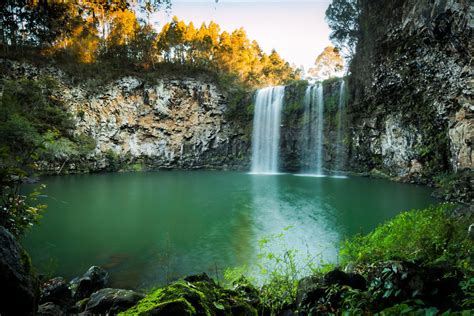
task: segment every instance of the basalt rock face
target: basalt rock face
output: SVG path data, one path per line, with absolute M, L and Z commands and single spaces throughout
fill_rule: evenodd
M 92 137 L 98 145 L 85 161 L 67 161 L 63 167 L 64 161 L 52 162 L 44 162 L 41 166 L 45 172 L 55 173 L 62 169 L 61 173 L 117 169 L 117 166 L 129 166 L 134 164 L 149 168 L 170 169 L 174 168 L 191 169 L 203 168 L 214 169 L 242 169 L 247 167 L 250 149 L 250 144 L 245 130 L 247 122 L 242 123 L 227 119 L 228 93 L 220 89 L 214 81 L 189 77 L 177 78 L 165 77 L 146 80 L 139 77 L 127 76 L 106 84 L 94 85 L 92 81 L 79 84 L 75 83 L 58 68 L 50 67 L 38 67 L 28 64 L 2 60 L 2 67 L 7 70 L 6 75 L 11 78 L 50 76 L 57 80 L 59 87 L 53 96 L 63 101 L 76 122 L 76 133 L 81 133 Z
M 351 145 L 350 152 L 351 169 L 359 171 L 379 170 L 393 177 L 408 181 L 430 183 L 435 176 L 445 172 L 472 171 L 474 156 L 472 145 L 474 134 L 474 108 L 473 104 L 474 84 L 472 65 L 473 44 L 472 40 L 474 21 L 470 14 L 474 9 L 468 0 L 417 0 L 377 1 L 363 0 L 362 4 L 362 35 L 351 65 L 350 92 Z
M 341 85 L 344 79 L 334 78 L 321 83 L 323 86 L 323 95 L 324 103 L 323 110 L 322 165 L 325 173 L 331 173 L 338 169 L 347 169 L 346 162 L 348 148 L 346 145 L 348 142 L 348 121 L 347 121 L 345 96 L 347 89 L 343 90 L 341 96 Z M 308 167 L 305 163 L 303 154 L 310 137 L 315 137 L 315 135 L 304 133 L 308 124 L 316 124 L 315 117 L 309 118 L 305 118 L 305 107 L 304 103 L 305 96 L 306 84 L 296 84 L 285 87 L 285 101 L 283 106 L 281 132 L 280 157 L 281 171 L 300 172 L 304 171 Z M 341 98 L 343 103 L 342 107 L 340 106 Z

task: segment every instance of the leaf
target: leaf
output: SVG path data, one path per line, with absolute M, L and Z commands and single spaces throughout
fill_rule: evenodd
M 216 309 L 221 310 L 225 310 L 224 304 L 223 306 L 222 304 L 217 302 L 213 302 L 213 306 L 214 305 Z
M 388 298 L 393 292 L 393 290 L 391 289 L 387 291 L 386 291 L 383 296 L 383 298 Z
M 404 313 L 408 313 L 412 311 L 413 311 L 413 307 L 408 306 L 406 307 L 402 310 L 401 311 L 402 315 Z
M 433 316 L 438 314 L 439 310 L 435 307 L 431 307 L 425 310 L 425 316 Z

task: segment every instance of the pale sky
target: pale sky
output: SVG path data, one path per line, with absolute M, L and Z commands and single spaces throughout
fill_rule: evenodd
M 216 4 L 215 0 L 172 0 L 172 9 L 168 16 L 162 12 L 156 15 L 153 20 L 159 20 L 158 30 L 175 15 L 187 23 L 192 21 L 197 28 L 204 22 L 213 21 L 220 25 L 222 31 L 232 31 L 241 27 L 245 29 L 249 38 L 258 42 L 263 50 L 268 53 L 274 48 L 286 60 L 299 66 L 303 65 L 307 69 L 313 66 L 314 60 L 323 50 L 326 46 L 331 45 L 329 38 L 329 28 L 324 19 L 325 11 L 331 0 L 299 0 L 295 1 L 285 0 L 259 0 L 255 1 L 245 0 L 221 0 Z

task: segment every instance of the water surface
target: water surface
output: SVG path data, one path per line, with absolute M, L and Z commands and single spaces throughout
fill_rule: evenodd
M 430 197 L 430 190 L 424 187 L 366 178 L 299 177 L 288 174 L 261 176 L 242 173 L 197 171 L 165 171 L 161 172 L 100 174 L 50 177 L 42 180 L 47 185 L 42 202 L 49 205 L 40 225 L 34 228 L 23 242 L 39 272 L 71 278 L 80 274 L 92 265 L 101 265 L 111 273 L 111 287 L 146 287 L 167 282 L 182 276 L 205 271 L 212 276 L 219 275 L 225 267 L 252 265 L 258 252 L 258 241 L 265 237 L 284 232 L 284 246 L 276 244 L 274 251 L 284 251 L 286 247 L 299 250 L 299 254 L 309 255 L 331 262 L 337 262 L 338 244 L 342 239 L 360 232 L 366 233 L 384 221 L 393 217 L 401 210 L 424 207 L 434 202 Z

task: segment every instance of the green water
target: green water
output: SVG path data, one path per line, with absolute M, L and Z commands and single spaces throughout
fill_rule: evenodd
M 281 233 L 285 228 L 284 243 L 270 246 L 276 252 L 290 248 L 299 250 L 298 254 L 309 254 L 329 262 L 337 262 L 338 243 L 344 238 L 360 232 L 366 233 L 402 210 L 424 207 L 435 202 L 430 197 L 430 190 L 424 187 L 366 178 L 350 178 L 346 179 L 303 177 L 288 175 L 262 176 L 229 172 L 184 171 L 103 174 L 54 177 L 42 179 L 47 186 L 42 199 L 49 207 L 39 226 L 35 227 L 23 242 L 32 257 L 33 263 L 41 273 L 70 277 L 79 275 L 92 265 L 101 265 L 111 273 L 111 287 L 146 287 L 167 282 L 181 276 L 205 271 L 212 276 L 221 274 L 224 268 L 254 263 L 258 249 L 258 241 L 267 236 Z

